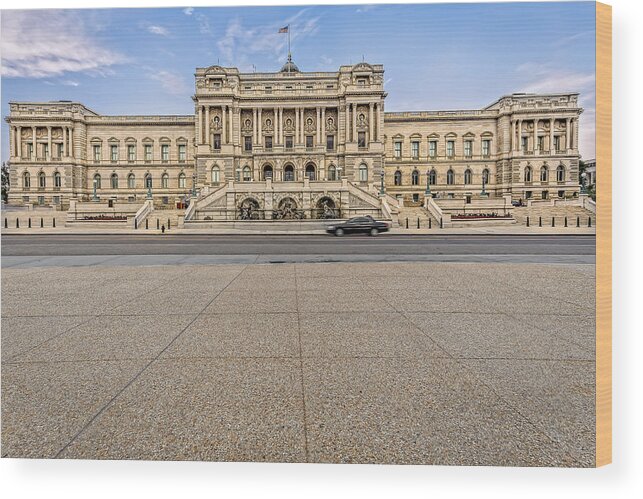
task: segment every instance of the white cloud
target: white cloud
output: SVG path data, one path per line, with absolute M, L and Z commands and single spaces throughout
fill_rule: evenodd
M 188 7 L 183 9 L 183 13 L 188 16 L 190 16 L 193 14 L 194 10 L 194 8 L 192 7 Z
M 61 75 L 65 73 L 84 72 L 103 74 L 110 71 L 110 66 L 128 61 L 126 57 L 101 46 L 85 32 L 85 27 L 82 17 L 77 13 L 67 11 L 45 10 L 19 11 L 3 10 L 1 19 L 2 65 L 2 77 L 42 78 Z
M 357 8 L 355 12 L 358 13 L 363 13 L 368 12 L 376 8 L 376 5 L 372 4 L 366 4 Z
M 76 87 L 80 85 L 80 83 L 76 81 L 72 80 L 62 80 L 60 83 L 63 85 L 67 86 L 71 86 Z
M 168 93 L 176 95 L 184 96 L 190 92 L 190 89 L 183 76 L 177 73 L 165 70 L 155 71 L 149 68 L 144 68 L 151 79 L 159 82 L 164 90 Z
M 201 34 L 208 35 L 212 33 L 211 27 L 210 26 L 209 19 L 206 15 L 202 13 L 198 13 L 195 17 L 199 27 L 199 31 Z
M 146 28 L 150 33 L 162 36 L 167 36 L 170 32 L 164 27 L 156 25 L 150 25 Z
M 285 59 L 288 39 L 287 35 L 279 33 L 279 29 L 285 25 L 290 25 L 291 43 L 296 46 L 296 41 L 316 33 L 319 27 L 319 17 L 306 18 L 305 14 L 310 9 L 303 9 L 291 17 L 276 24 L 266 25 L 252 28 L 244 26 L 239 18 L 230 21 L 222 38 L 217 45 L 222 57 L 229 64 L 233 64 L 241 68 L 251 67 L 251 62 L 260 60 L 260 56 L 275 62 Z

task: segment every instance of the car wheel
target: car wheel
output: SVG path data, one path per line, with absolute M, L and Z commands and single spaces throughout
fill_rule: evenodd
M 344 230 L 340 228 L 339 228 L 335 230 L 335 236 L 336 236 L 340 237 L 344 235 Z
M 370 235 L 373 236 L 377 236 L 379 232 L 380 231 L 376 228 L 372 228 L 370 231 Z

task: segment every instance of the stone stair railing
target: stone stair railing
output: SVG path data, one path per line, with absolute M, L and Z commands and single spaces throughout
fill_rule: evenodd
M 135 228 L 140 228 L 145 220 L 148 216 L 153 210 L 153 202 L 151 199 L 147 199 L 136 213 L 132 219 L 132 226 Z

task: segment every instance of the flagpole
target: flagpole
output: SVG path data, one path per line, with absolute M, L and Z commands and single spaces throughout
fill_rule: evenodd
M 290 25 L 288 25 L 288 59 L 290 62 L 291 58 L 291 46 L 290 29 Z M 290 74 L 291 69 L 290 68 L 290 63 L 288 66 L 288 71 Z

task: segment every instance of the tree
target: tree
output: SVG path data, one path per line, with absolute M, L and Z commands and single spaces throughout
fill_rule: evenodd
M 1 197 L 3 201 L 8 202 L 8 193 L 10 184 L 9 173 L 9 168 L 4 161 L 1 168 Z

